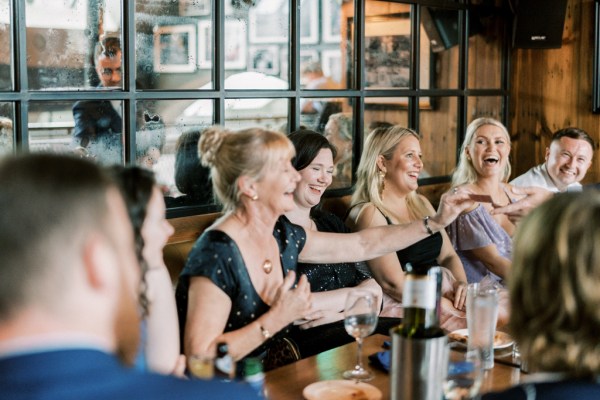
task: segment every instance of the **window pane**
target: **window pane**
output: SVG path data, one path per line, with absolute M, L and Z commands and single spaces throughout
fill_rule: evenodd
M 237 130 L 254 127 L 261 127 L 267 129 L 284 132 L 288 132 L 288 117 L 289 103 L 288 99 L 282 98 L 278 99 L 274 98 L 260 98 L 258 99 L 231 99 L 225 100 L 225 126 L 230 129 Z
M 186 0 L 168 2 L 151 0 L 138 0 L 136 4 L 136 85 L 138 89 L 163 89 L 167 90 L 188 89 L 212 89 L 213 48 L 212 9 L 213 5 L 211 0 Z
M 11 30 L 11 21 L 10 0 L 0 0 L 0 90 L 10 90 L 13 88 L 11 71 L 12 67 Z
M 301 116 L 300 117 L 300 125 L 323 134 L 325 125 L 332 114 L 343 112 L 344 106 L 342 99 L 334 98 L 302 98 L 300 101 Z
M 168 207 L 213 203 L 211 186 L 208 176 L 208 170 L 200 165 L 197 146 L 201 131 L 213 123 L 213 100 L 202 99 L 198 100 L 181 100 L 137 101 L 137 115 L 143 115 L 143 122 L 136 133 L 136 163 L 151 169 L 155 171 L 157 182 L 165 189 L 165 198 Z
M 472 35 L 469 39 L 469 73 L 468 84 L 470 88 L 500 89 L 502 84 L 502 52 L 505 35 L 505 22 L 498 16 L 492 15 L 485 18 L 475 19 L 473 23 L 474 27 Z
M 424 156 L 424 168 L 420 177 L 425 178 L 431 176 L 443 176 L 451 174 L 456 164 L 456 157 L 457 151 L 456 142 L 458 135 L 457 129 L 458 101 L 457 97 L 436 97 L 431 99 L 432 107 L 430 110 L 421 110 L 419 114 L 419 132 L 423 137 L 421 144 L 422 151 Z
M 503 121 L 503 106 L 502 108 L 503 101 L 502 97 L 486 96 L 480 96 L 476 97 L 469 97 L 467 102 L 468 118 L 467 124 L 473 120 L 480 117 L 487 117 L 496 119 L 499 121 Z
M 337 154 L 334 160 L 335 166 L 333 181 L 330 188 L 347 188 L 351 186 L 353 174 L 352 170 L 353 166 L 353 140 L 357 136 L 354 131 L 352 100 L 344 101 L 339 102 L 342 106 L 341 112 L 331 114 L 324 126 L 323 133 L 328 140 L 336 147 Z
M 121 101 L 79 101 L 74 103 L 63 101 L 41 102 L 30 102 L 28 127 L 29 135 L 29 147 L 31 152 L 42 151 L 47 151 L 59 153 L 75 153 L 92 159 L 104 165 L 123 164 L 123 142 L 121 112 L 122 106 Z
M 13 114 L 13 104 L 5 102 L 0 102 L 0 159 L 4 156 L 14 153 L 14 145 Z
M 426 33 L 427 44 L 424 48 L 421 40 L 421 60 L 430 56 L 433 68 L 430 70 L 434 72 L 430 77 L 433 88 L 445 89 L 458 87 L 458 81 L 459 71 L 458 67 L 459 57 L 459 49 L 458 24 L 459 12 L 456 10 L 450 10 L 426 7 L 422 7 L 422 26 Z M 425 73 L 429 71 L 421 67 L 421 74 Z
M 120 45 L 121 40 L 120 23 L 121 17 L 120 2 L 113 0 L 100 1 L 92 0 L 49 0 L 44 2 L 26 2 L 27 58 L 29 85 L 31 89 L 40 90 L 63 88 L 80 89 L 94 89 L 98 87 L 109 88 L 122 88 L 122 67 Z M 94 54 L 96 46 L 98 57 Z
M 364 128 L 365 134 L 363 138 L 363 142 L 365 140 L 367 135 L 376 128 L 398 125 L 405 127 L 408 127 L 408 98 L 369 98 L 365 99 Z M 395 107 L 390 103 L 393 99 L 396 103 Z

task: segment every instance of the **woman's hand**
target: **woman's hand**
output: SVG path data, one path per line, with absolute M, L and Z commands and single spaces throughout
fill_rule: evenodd
M 285 278 L 283 282 L 277 290 L 272 307 L 271 311 L 277 315 L 282 328 L 296 320 L 303 319 L 311 312 L 312 302 L 310 289 L 310 285 L 305 275 L 302 275 L 298 281 L 298 284 L 294 286 L 295 276 L 295 272 L 290 271 Z
M 470 193 L 463 189 L 459 188 L 453 188 L 452 190 L 445 193 L 441 196 L 439 205 L 436 214 L 430 218 L 430 224 L 435 231 L 439 231 L 444 228 L 457 218 L 462 213 L 472 207 L 473 207 L 474 203 L 469 196 Z
M 454 288 L 453 295 L 454 293 L 453 303 L 454 307 L 459 310 L 465 310 L 466 301 L 467 287 L 467 283 L 462 281 L 454 281 Z

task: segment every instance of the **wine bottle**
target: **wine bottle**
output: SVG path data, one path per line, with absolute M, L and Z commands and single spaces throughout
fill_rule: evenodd
M 439 337 L 445 335 L 440 326 L 441 275 L 441 268 L 427 265 L 412 263 L 405 264 L 406 272 L 403 291 L 403 300 L 404 314 L 402 324 L 399 329 L 401 335 L 407 338 L 423 339 Z
M 214 377 L 221 380 L 229 381 L 235 379 L 236 375 L 236 367 L 235 362 L 232 357 L 229 353 L 228 346 L 226 342 L 218 342 L 216 349 L 216 356 L 214 362 Z

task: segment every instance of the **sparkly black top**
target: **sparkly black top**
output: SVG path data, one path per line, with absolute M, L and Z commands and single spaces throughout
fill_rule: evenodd
M 179 279 L 176 293 L 177 305 L 181 331 L 183 335 L 187 312 L 189 283 L 190 277 L 199 276 L 207 277 L 231 298 L 232 305 L 224 331 L 226 332 L 239 329 L 247 325 L 269 310 L 269 306 L 263 302 L 252 283 L 241 253 L 236 243 L 224 231 L 208 230 L 201 235 L 190 252 L 188 259 Z M 302 227 L 293 224 L 283 215 L 277 222 L 273 233 L 279 246 L 281 263 L 284 276 L 291 270 L 296 270 L 298 255 L 304 247 L 306 240 L 306 234 Z M 250 355 L 259 354 L 265 349 L 261 346 Z M 288 333 L 286 328 L 280 334 Z
M 306 274 L 310 283 L 312 292 L 319 292 L 333 290 L 348 287 L 353 287 L 365 280 L 371 278 L 366 263 L 362 262 L 356 263 L 316 264 L 298 263 L 298 270 L 299 274 Z M 345 225 L 342 220 L 335 215 L 330 213 L 314 209 L 311 213 L 311 217 L 315 223 L 318 231 L 325 232 L 344 233 L 348 233 L 349 229 Z

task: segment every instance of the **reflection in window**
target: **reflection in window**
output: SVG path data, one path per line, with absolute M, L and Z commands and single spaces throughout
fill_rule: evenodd
M 8 103 L 0 102 L 0 158 L 6 155 L 12 154 L 14 150 L 14 141 L 13 118 L 12 120 L 13 112 L 13 107 L 12 103 Z
M 31 102 L 29 110 L 29 145 L 30 151 L 47 151 L 59 153 L 74 153 L 94 160 L 104 165 L 117 164 L 123 164 L 123 141 L 121 112 L 122 106 L 120 101 L 93 101 L 67 102 L 63 101 L 45 102 Z
M 102 82 L 97 68 L 117 70 L 121 61 L 112 60 L 111 66 L 103 67 L 98 66 L 96 61 L 102 52 L 96 52 L 96 58 L 93 50 L 101 39 L 110 36 L 120 37 L 120 5 L 118 1 L 91 1 L 83 0 L 65 1 L 59 0 L 47 1 L 35 0 L 26 2 L 27 50 L 27 58 L 29 85 L 34 90 L 65 88 L 79 89 L 84 88 L 94 88 Z M 121 88 L 120 79 L 115 84 Z
M 9 8 L 10 4 L 9 0 L 0 0 L 0 90 L 11 90 L 12 88 L 11 70 L 12 64 L 11 37 L 11 26 L 10 19 L 11 13 Z
M 429 56 L 434 63 L 433 68 L 435 72 L 431 83 L 433 87 L 442 89 L 458 87 L 459 65 L 459 46 L 458 48 L 459 34 L 458 24 L 459 12 L 456 10 L 449 10 L 427 7 L 421 7 L 423 21 L 422 26 L 426 32 L 428 39 L 426 43 L 421 42 L 421 58 L 422 62 Z M 422 67 L 421 74 L 426 72 Z M 425 43 L 426 47 L 422 47 Z
M 337 153 L 336 157 L 334 161 L 335 167 L 333 181 L 330 188 L 343 188 L 350 187 L 352 183 L 353 137 L 353 114 L 349 107 L 348 111 L 335 113 L 329 116 L 327 123 L 325 125 L 323 133 L 330 143 L 335 146 Z
M 282 98 L 257 98 L 253 99 L 225 99 L 225 127 L 232 130 L 237 130 L 256 127 L 287 133 L 288 129 L 287 122 L 288 124 L 289 103 L 288 99 Z
M 302 98 L 300 101 L 301 116 L 300 114 L 300 124 L 304 127 L 320 133 L 324 133 L 325 128 L 330 116 L 343 111 L 344 107 L 343 100 L 334 98 Z
M 207 192 L 210 188 L 206 169 L 200 167 L 197 146 L 199 136 L 201 131 L 213 123 L 212 107 L 213 100 L 168 100 L 154 101 L 146 100 L 137 102 L 138 128 L 136 135 L 136 160 L 137 164 L 151 169 L 155 172 L 157 181 L 165 189 L 165 198 L 169 207 L 200 204 L 209 204 L 213 202 L 211 192 Z

